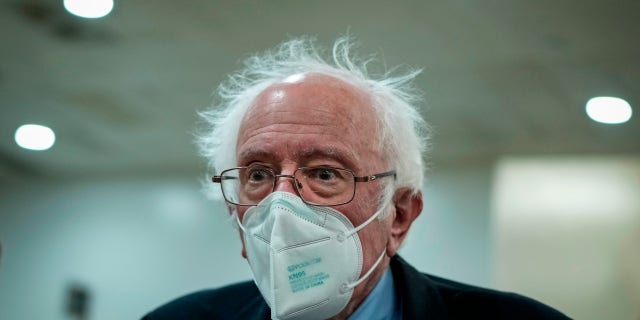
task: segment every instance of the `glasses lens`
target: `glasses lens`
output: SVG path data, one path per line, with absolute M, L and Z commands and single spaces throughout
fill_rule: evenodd
M 221 185 L 226 200 L 229 202 L 242 205 L 253 205 L 258 203 L 272 192 L 274 183 L 274 174 L 270 169 L 258 166 L 231 169 L 222 173 Z
M 301 197 L 308 203 L 319 205 L 336 205 L 349 202 L 353 198 L 355 187 L 354 175 L 351 171 L 344 169 L 325 167 L 307 167 L 296 170 L 295 176 L 299 183 L 297 187 Z

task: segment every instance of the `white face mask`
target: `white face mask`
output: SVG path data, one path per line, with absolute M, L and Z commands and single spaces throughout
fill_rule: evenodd
M 256 284 L 271 309 L 273 319 L 326 319 L 339 313 L 349 302 L 354 288 L 368 277 L 385 255 L 386 249 L 362 278 L 357 279 L 361 272 L 363 261 L 362 245 L 356 233 L 380 215 L 382 208 L 355 229 L 351 223 L 343 214 L 333 208 L 309 206 L 294 194 L 275 191 L 257 205 L 247 210 L 242 221 L 237 221 L 244 234 L 244 243 Z

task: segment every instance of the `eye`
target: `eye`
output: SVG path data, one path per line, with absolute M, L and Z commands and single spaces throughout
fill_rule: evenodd
M 336 174 L 335 170 L 325 169 L 321 169 L 319 170 L 318 171 L 317 178 L 321 180 L 330 180 L 336 178 Z
M 251 183 L 258 183 L 262 182 L 269 181 L 273 176 L 272 172 L 267 168 L 265 167 L 250 167 L 246 169 L 246 181 L 250 182 Z
M 324 167 L 320 167 L 318 168 L 312 168 L 308 171 L 307 176 L 311 179 L 324 182 L 329 182 L 342 179 L 342 174 L 336 169 Z

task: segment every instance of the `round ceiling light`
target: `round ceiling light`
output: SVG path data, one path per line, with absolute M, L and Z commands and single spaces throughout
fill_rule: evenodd
M 16 143 L 22 148 L 32 150 L 46 150 L 52 147 L 55 142 L 55 134 L 49 127 L 33 124 L 26 124 L 19 127 L 15 132 L 14 138 Z
M 75 15 L 85 18 L 97 18 L 104 17 L 112 11 L 113 7 L 113 0 L 64 0 L 64 6 L 66 10 Z
M 614 97 L 596 97 L 589 100 L 586 105 L 586 113 L 592 120 L 603 123 L 610 124 L 617 124 L 627 122 L 631 117 L 632 113 L 632 109 L 628 102 L 622 99 Z

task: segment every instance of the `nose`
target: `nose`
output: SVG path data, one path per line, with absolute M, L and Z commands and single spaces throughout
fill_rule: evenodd
M 280 175 L 276 175 L 275 178 L 276 179 L 275 184 L 274 191 L 280 191 L 287 192 L 298 195 L 298 191 L 295 184 L 297 184 L 298 189 L 301 189 L 302 187 L 293 175 L 288 175 L 282 174 Z

